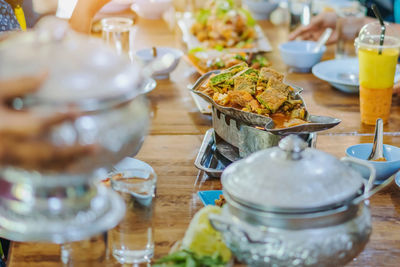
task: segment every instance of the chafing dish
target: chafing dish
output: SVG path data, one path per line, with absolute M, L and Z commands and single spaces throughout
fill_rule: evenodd
M 293 132 L 299 135 L 305 140 L 315 144 L 316 140 L 316 132 L 320 130 L 325 130 L 333 127 L 340 123 L 340 120 L 329 117 L 311 115 L 306 111 L 306 118 L 319 124 L 312 123 L 304 124 L 308 126 L 286 128 L 276 130 L 271 128 L 274 124 L 270 117 L 244 111 L 231 107 L 227 107 L 219 105 L 209 96 L 200 90 L 212 75 L 221 72 L 218 70 L 208 72 L 199 78 L 193 86 L 192 91 L 200 96 L 212 105 L 212 121 L 216 136 L 217 150 L 229 160 L 234 161 L 247 156 L 255 152 L 269 147 L 276 146 L 283 137 Z M 302 89 L 298 87 L 291 85 L 294 91 L 294 95 L 296 99 L 302 100 L 304 107 L 307 108 L 301 96 Z
M 350 158 L 337 159 L 329 154 L 307 147 L 306 143 L 297 136 L 291 135 L 280 141 L 279 146 L 260 151 L 244 159 L 231 164 L 223 173 L 222 178 L 223 192 L 227 202 L 221 215 L 210 215 L 210 220 L 214 228 L 222 232 L 225 241 L 237 258 L 251 266 L 342 266 L 358 255 L 367 243 L 372 230 L 370 210 L 365 200 L 392 181 L 393 177 L 380 186 L 372 189 L 375 178 L 375 169 L 368 163 Z M 361 165 L 368 168 L 371 174 L 368 181 L 364 180 L 360 174 L 350 167 L 347 163 Z

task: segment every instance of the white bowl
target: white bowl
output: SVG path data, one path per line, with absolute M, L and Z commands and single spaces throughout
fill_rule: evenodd
M 281 57 L 285 64 L 292 68 L 296 72 L 310 72 L 312 67 L 320 61 L 327 47 L 323 46 L 318 52 L 314 52 L 313 50 L 317 42 L 309 41 L 292 41 L 281 44 L 279 47 Z
M 153 1 L 145 0 L 136 0 L 136 3 L 133 4 L 131 8 L 134 11 L 141 17 L 148 19 L 161 19 L 164 12 L 166 12 L 171 6 L 171 4 L 172 0 L 151 0 Z
M 264 20 L 269 19 L 270 14 L 278 7 L 279 3 L 279 1 L 275 0 L 244 0 L 242 4 L 246 5 L 253 16 L 256 20 Z
M 153 56 L 153 50 L 150 48 L 143 49 L 136 52 L 136 57 L 138 58 L 146 65 L 153 61 L 154 60 L 159 59 L 168 54 L 170 54 L 174 56 L 174 61 L 166 68 L 155 72 L 152 77 L 157 80 L 168 79 L 170 74 L 177 66 L 183 54 L 183 52 L 177 49 L 166 47 L 157 47 L 157 56 L 155 59 Z

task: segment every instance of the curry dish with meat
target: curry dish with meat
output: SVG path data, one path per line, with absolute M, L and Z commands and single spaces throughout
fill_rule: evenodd
M 302 99 L 296 99 L 293 88 L 283 83 L 284 75 L 270 68 L 264 67 L 259 70 L 251 68 L 245 63 L 241 63 L 212 76 L 209 78 L 208 82 L 201 86 L 199 90 L 213 99 L 218 104 L 225 107 L 231 107 L 239 109 L 246 112 L 250 112 L 270 117 L 274 120 L 275 128 L 285 128 L 307 123 L 306 118 L 306 112 Z

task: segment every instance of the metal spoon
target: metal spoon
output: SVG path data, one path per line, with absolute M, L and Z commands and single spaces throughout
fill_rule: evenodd
M 358 74 L 354 73 L 339 73 L 336 77 L 342 81 L 350 82 L 350 83 L 358 85 L 359 83 L 359 81 Z
M 369 155 L 368 160 L 375 160 L 379 159 L 384 158 L 383 151 L 383 120 L 379 118 L 378 120 L 377 118 L 375 130 L 374 142 L 371 154 Z
M 314 47 L 313 52 L 315 53 L 319 52 L 322 46 L 327 42 L 333 31 L 332 28 L 327 28 L 320 37 L 318 41 L 317 42 L 316 46 Z

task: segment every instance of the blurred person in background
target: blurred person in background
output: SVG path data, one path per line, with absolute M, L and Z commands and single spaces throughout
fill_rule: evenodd
M 297 39 L 317 41 L 322 34 L 326 28 L 331 28 L 334 30 L 332 34 L 327 43 L 328 45 L 336 43 L 338 39 L 338 35 L 335 30 L 338 17 L 334 11 L 325 11 L 312 18 L 310 24 L 305 26 L 301 26 L 292 32 L 289 36 L 289 40 L 293 40 Z M 400 0 L 360 0 L 361 4 L 362 4 L 368 8 L 367 17 L 365 17 L 363 24 L 364 25 L 371 22 L 376 21 L 371 6 L 372 4 L 376 4 L 382 15 L 385 21 L 392 22 L 397 22 L 392 25 L 395 25 L 400 33 Z M 400 94 L 400 83 L 395 84 L 393 89 L 395 93 Z
M 24 30 L 28 27 L 33 27 L 38 18 L 43 15 L 54 14 L 57 9 L 58 0 L 0 0 L 0 32 L 3 32 L 17 30 Z M 111 0 L 78 0 L 73 13 L 70 19 L 71 28 L 79 32 L 85 33 L 89 33 L 90 31 L 92 20 L 96 13 L 107 3 Z M 63 0 L 67 2 L 72 0 Z

